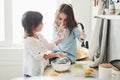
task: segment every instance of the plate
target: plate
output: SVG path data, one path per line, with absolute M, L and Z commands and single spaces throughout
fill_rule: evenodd
M 87 49 L 83 47 L 78 47 L 77 50 L 77 60 L 81 60 L 87 58 L 88 58 L 88 51 L 89 53 L 88 49 Z
M 78 60 L 76 61 L 81 60 L 88 58 L 88 56 L 86 55 L 82 55 L 81 57 L 77 59 Z

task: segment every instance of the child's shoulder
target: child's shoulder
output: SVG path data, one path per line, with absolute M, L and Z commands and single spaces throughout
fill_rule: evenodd
M 73 28 L 73 31 L 71 31 L 75 34 L 76 34 L 80 33 L 80 29 L 77 27 Z
M 75 27 L 74 26 L 73 31 L 79 30 L 79 27 Z
M 28 38 L 24 39 L 24 45 L 29 46 L 38 44 L 38 40 L 32 37 L 26 37 Z
M 33 41 L 33 38 L 32 37 L 28 37 L 24 39 L 24 41 L 25 43 L 29 43 Z
M 36 33 L 39 38 L 43 38 L 43 35 L 39 32 Z

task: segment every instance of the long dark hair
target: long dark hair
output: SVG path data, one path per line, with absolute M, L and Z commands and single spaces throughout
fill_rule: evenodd
M 67 24 L 66 22 L 67 26 L 68 30 L 69 28 L 70 33 L 71 35 L 71 33 L 73 29 L 73 28 L 77 27 L 77 23 L 75 19 L 73 9 L 71 4 L 62 4 L 58 10 L 57 9 L 56 14 L 55 23 L 54 21 L 55 25 L 59 26 L 57 24 L 57 19 L 60 13 L 65 13 L 67 16 Z
M 22 19 L 22 25 L 24 29 L 24 38 L 28 37 L 29 36 L 33 36 L 33 30 L 37 28 L 37 27 L 42 21 L 43 17 L 41 13 L 36 11 L 28 11 L 24 13 Z

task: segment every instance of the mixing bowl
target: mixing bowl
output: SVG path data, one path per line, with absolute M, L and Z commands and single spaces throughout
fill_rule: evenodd
M 70 66 L 71 66 L 71 62 L 69 58 L 67 57 L 60 57 L 62 58 L 58 58 L 52 61 L 51 62 L 52 67 L 55 71 L 62 72 L 69 70 Z

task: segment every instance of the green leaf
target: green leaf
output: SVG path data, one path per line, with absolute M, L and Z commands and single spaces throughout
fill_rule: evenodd
M 81 64 L 75 64 L 74 67 L 76 68 L 83 69 L 83 65 Z

